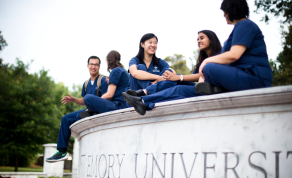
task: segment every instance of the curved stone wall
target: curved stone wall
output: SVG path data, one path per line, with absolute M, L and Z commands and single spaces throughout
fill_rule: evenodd
M 141 177 L 154 178 L 167 177 L 173 178 L 196 177 L 202 178 L 221 177 L 231 178 L 236 177 L 291 177 L 292 169 L 292 86 L 285 86 L 219 94 L 215 95 L 196 97 L 160 103 L 151 111 L 147 111 L 146 115 L 142 116 L 136 113 L 133 108 L 129 108 L 101 114 L 86 118 L 77 122 L 71 126 L 72 135 L 78 139 L 80 148 L 79 157 L 78 177 L 119 177 L 132 178 Z

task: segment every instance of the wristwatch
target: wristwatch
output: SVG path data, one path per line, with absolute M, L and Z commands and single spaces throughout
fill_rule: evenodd
M 182 83 L 183 79 L 183 75 L 180 75 L 180 80 Z

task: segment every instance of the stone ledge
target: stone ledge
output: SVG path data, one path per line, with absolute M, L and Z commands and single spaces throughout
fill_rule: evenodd
M 251 108 L 265 106 L 270 107 L 264 111 L 262 109 L 261 112 L 273 112 L 275 111 L 284 112 L 292 110 L 292 86 L 283 86 L 281 87 L 275 87 L 242 91 L 225 93 L 214 95 L 195 97 L 159 103 L 156 104 L 155 109 L 149 111 L 143 116 L 139 115 L 133 108 L 128 108 L 105 113 L 89 117 L 81 120 L 75 123 L 70 127 L 72 135 L 80 140 L 83 136 L 96 131 L 107 128 L 118 127 L 129 125 L 146 123 L 161 122 L 165 120 L 165 116 L 171 117 L 175 115 L 181 114 L 180 118 L 187 119 L 189 114 L 192 114 L 192 117 L 204 117 L 202 112 L 211 111 L 221 115 L 223 114 L 232 115 L 241 111 L 233 111 L 240 107 L 244 112 L 246 114 L 251 114 L 257 112 Z M 226 113 L 218 112 L 221 110 L 229 110 L 233 112 Z M 208 117 L 212 115 L 211 113 L 207 113 Z M 277 107 L 279 104 L 282 107 Z M 286 105 L 285 108 L 281 105 Z

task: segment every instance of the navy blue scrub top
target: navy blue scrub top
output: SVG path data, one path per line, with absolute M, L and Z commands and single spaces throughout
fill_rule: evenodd
M 170 68 L 170 67 L 167 62 L 161 59 L 159 59 L 159 61 L 158 66 L 153 66 L 153 62 L 152 60 L 149 66 L 149 68 L 145 67 L 147 68 L 147 72 L 153 74 L 160 75 L 160 71 L 161 72 L 169 68 Z M 140 63 L 139 59 L 135 57 L 133 58 L 129 61 L 129 68 L 132 65 L 139 65 Z M 145 62 L 142 63 L 146 66 Z
M 115 85 L 116 86 L 116 90 L 113 97 L 112 97 L 110 101 L 114 102 L 115 104 L 119 105 L 119 108 L 123 108 L 127 107 L 126 102 L 122 96 L 122 92 L 125 92 L 126 90 L 126 88 L 129 82 L 129 76 L 127 72 L 124 68 L 120 67 L 115 67 L 111 72 L 109 78 L 109 84 L 111 83 Z
M 272 81 L 272 74 L 268 58 L 265 41 L 264 42 L 264 37 L 261 31 L 257 25 L 252 21 L 248 19 L 238 22 L 235 26 L 227 41 L 226 40 L 222 49 L 222 53 L 230 50 L 231 47 L 235 45 L 244 45 L 248 48 L 246 50 L 240 58 L 240 59 L 228 65 L 232 66 L 237 67 L 249 72 L 254 75 L 260 78 L 265 80 Z
M 83 97 L 87 94 L 91 94 L 96 95 L 97 91 L 97 82 L 99 75 L 98 75 L 95 80 L 92 86 L 91 81 L 91 79 L 89 79 L 89 81 L 87 85 L 86 92 L 85 94 L 85 88 L 84 90 L 85 81 L 82 88 L 81 96 Z M 100 87 L 101 91 L 100 91 L 98 96 L 101 97 L 105 92 L 106 94 L 108 87 L 108 83 L 104 80 L 106 80 L 106 77 L 103 77 L 101 80 L 101 85 Z

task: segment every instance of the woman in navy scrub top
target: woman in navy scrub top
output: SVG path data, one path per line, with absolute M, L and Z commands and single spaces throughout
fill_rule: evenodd
M 227 23 L 234 25 L 234 28 L 222 49 L 222 54 L 208 58 L 200 66 L 199 71 L 201 78 L 198 82 L 203 82 L 196 85 L 195 88 L 198 94 L 211 94 L 224 91 L 222 90 L 235 91 L 266 87 L 270 87 L 272 84 L 272 74 L 268 58 L 263 34 L 257 25 L 252 21 L 248 19 L 249 15 L 249 9 L 246 0 L 224 0 L 221 5 L 221 10 L 223 10 Z
M 84 102 L 86 106 L 89 111 L 98 113 L 102 113 L 119 109 L 122 109 L 128 107 L 127 103 L 126 102 L 123 98 L 121 94 L 125 91 L 129 81 L 129 76 L 127 72 L 123 67 L 123 66 L 120 62 L 120 54 L 116 51 L 112 51 L 110 52 L 109 52 L 106 58 L 107 58 L 108 70 L 110 72 L 108 89 L 107 92 L 100 97 L 90 94 L 85 95 L 84 100 Z
M 163 78 L 163 73 L 167 70 L 172 72 L 176 72 L 171 69 L 167 62 L 161 59 L 156 57 L 155 53 L 157 49 L 158 37 L 151 33 L 148 33 L 143 36 L 140 41 L 139 46 L 139 51 L 136 57 L 132 58 L 129 63 L 129 70 L 130 74 L 129 89 L 126 93 L 136 96 L 142 96 L 146 94 L 151 94 L 165 89 L 176 85 L 176 82 L 170 81 L 166 81 L 164 77 Z
M 198 96 L 192 85 L 178 85 L 171 87 L 153 94 L 139 97 L 128 94 L 124 92 L 123 96 L 129 104 L 135 107 L 135 109 L 139 114 L 144 115 L 147 109 L 153 109 L 155 103 L 191 97 Z M 221 50 L 221 45 L 219 40 L 215 33 L 209 30 L 205 30 L 198 32 L 198 36 L 197 40 L 200 51 L 197 62 L 197 64 L 194 68 L 193 74 L 185 75 L 180 76 L 168 71 L 165 72 L 164 75 L 167 80 L 176 81 L 180 80 L 189 82 L 193 82 L 198 81 L 199 77 L 198 70 L 201 64 L 206 58 L 219 54 Z

